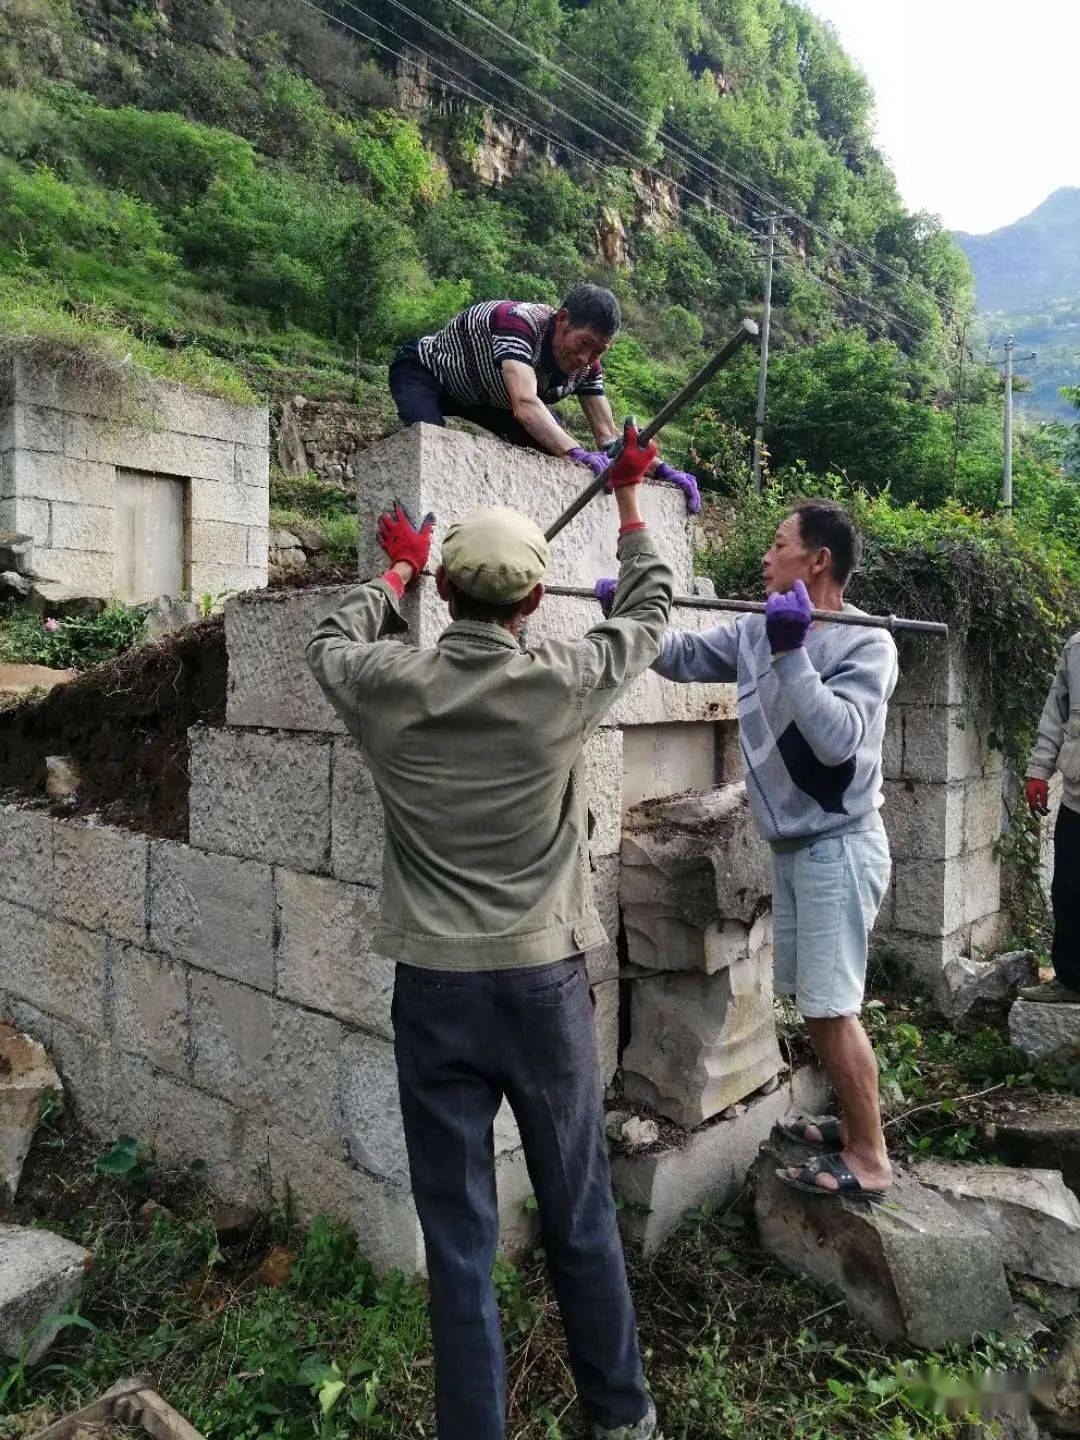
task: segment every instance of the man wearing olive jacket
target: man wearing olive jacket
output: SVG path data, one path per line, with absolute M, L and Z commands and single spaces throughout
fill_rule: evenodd
M 453 620 L 432 650 L 380 639 L 404 628 L 398 601 L 428 559 L 433 516 L 417 531 L 399 504 L 380 520 L 379 537 L 392 565 L 383 576 L 355 589 L 317 629 L 307 647 L 308 664 L 363 752 L 384 806 L 386 837 L 380 923 L 373 948 L 398 962 L 393 1011 L 400 1096 L 413 1190 L 427 1250 L 439 1440 L 504 1440 L 505 1364 L 491 1273 L 498 1237 L 492 1122 L 504 1095 L 515 1113 L 539 1207 L 544 1243 L 581 1403 L 600 1440 L 650 1440 L 657 1415 L 645 1388 L 610 1185 L 591 999 L 582 952 L 605 940 L 591 892 L 582 748 L 627 684 L 658 655 L 671 601 L 672 577 L 640 518 L 636 489 L 656 450 L 639 448 L 635 434 L 611 471 L 618 506 L 620 575 L 611 614 L 579 640 L 553 640 L 523 651 L 516 632 L 541 601 L 548 555 L 544 536 L 529 519 L 504 509 L 478 510 L 447 530 L 435 581 Z
M 1055 921 L 1052 960 L 1056 978 L 1048 983 L 1019 990 L 1020 997 L 1030 1001 L 1080 1003 L 1080 902 L 1076 894 L 1080 876 L 1080 631 L 1067 642 L 1043 710 L 1027 770 L 1027 801 L 1034 815 L 1045 816 L 1048 812 L 1048 782 L 1056 769 L 1064 778 L 1061 802 L 1054 834 L 1054 867 L 1051 896 Z

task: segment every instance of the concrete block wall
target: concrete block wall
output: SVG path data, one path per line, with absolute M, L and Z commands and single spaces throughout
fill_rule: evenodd
M 289 1194 L 303 1217 L 328 1209 L 353 1224 L 375 1265 L 421 1268 L 422 1246 L 410 1190 L 396 1089 L 390 1017 L 393 966 L 367 947 L 378 897 L 375 889 L 299 868 L 311 855 L 284 864 L 263 832 L 235 842 L 267 858 L 221 853 L 84 822 L 56 820 L 42 811 L 0 807 L 0 1018 L 9 1018 L 49 1047 L 79 1118 L 105 1142 L 124 1132 L 148 1140 L 165 1163 L 206 1162 L 211 1183 L 226 1196 L 262 1202 Z M 495 1128 L 504 1246 L 530 1242 L 534 1223 L 523 1204 L 531 1190 L 513 1117 L 504 1106 Z M 598 984 L 598 1015 L 608 1018 L 604 1048 L 613 1074 L 615 1035 L 610 1019 L 617 979 Z M 285 768 L 292 752 L 285 748 L 273 760 Z M 299 831 L 311 834 L 306 815 Z
M 1004 937 L 1005 922 L 1000 903 L 1000 868 L 997 850 L 1002 824 L 1002 756 L 987 743 L 993 727 L 976 684 L 956 647 L 907 642 L 901 649 L 901 678 L 890 706 L 884 762 L 884 819 L 893 856 L 893 879 L 875 930 L 875 947 L 894 956 L 921 985 L 932 988 L 945 961 L 997 945 Z
M 266 584 L 269 504 L 268 477 L 268 413 L 265 406 L 239 407 L 172 384 L 140 385 L 124 391 L 113 382 L 95 383 L 66 371 L 39 367 L 26 356 L 15 356 L 0 373 L 0 527 L 30 534 L 35 542 L 35 567 L 40 574 L 105 599 L 114 593 L 114 533 L 118 469 L 182 479 L 187 484 L 187 527 L 186 586 L 193 594 L 255 588 Z

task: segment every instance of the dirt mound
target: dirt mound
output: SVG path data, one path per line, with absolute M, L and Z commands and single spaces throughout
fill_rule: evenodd
M 41 698 L 30 698 L 0 713 L 0 788 L 21 796 L 44 796 L 46 756 L 73 755 L 80 764 L 81 782 L 78 797 L 57 807 L 64 815 L 98 813 L 110 823 L 173 839 L 187 838 L 189 777 L 187 730 L 195 724 L 223 725 L 225 718 L 227 663 L 223 620 L 215 618 L 182 628 L 159 641 L 92 668 Z

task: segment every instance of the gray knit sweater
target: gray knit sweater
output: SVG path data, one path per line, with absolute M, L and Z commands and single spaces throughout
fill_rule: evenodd
M 882 804 L 882 753 L 888 702 L 899 676 L 895 644 L 885 629 L 824 624 L 812 627 L 805 645 L 773 660 L 761 615 L 748 615 L 705 632 L 668 631 L 653 669 L 677 682 L 736 681 L 740 728 L 740 745 L 750 803 L 763 836 L 778 846 L 878 824 L 877 813 Z

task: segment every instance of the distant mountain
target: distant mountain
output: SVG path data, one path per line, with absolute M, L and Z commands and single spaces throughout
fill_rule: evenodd
M 998 347 L 1008 332 L 1014 334 L 1019 350 L 1035 350 L 1037 359 L 1018 365 L 1018 374 L 1031 382 L 1031 390 L 1018 395 L 1018 409 L 1037 419 L 1076 422 L 1076 412 L 1060 394 L 1060 386 L 1080 384 L 1080 187 L 1057 189 L 1037 208 L 1017 222 L 984 235 L 955 232 L 953 236 L 967 255 L 974 271 L 977 307 Z
M 1032 212 L 1015 223 L 980 236 L 957 231 L 954 237 L 968 257 L 975 275 L 976 299 L 980 312 L 1025 310 L 1036 305 L 1080 294 L 1080 187 L 1059 188 Z

